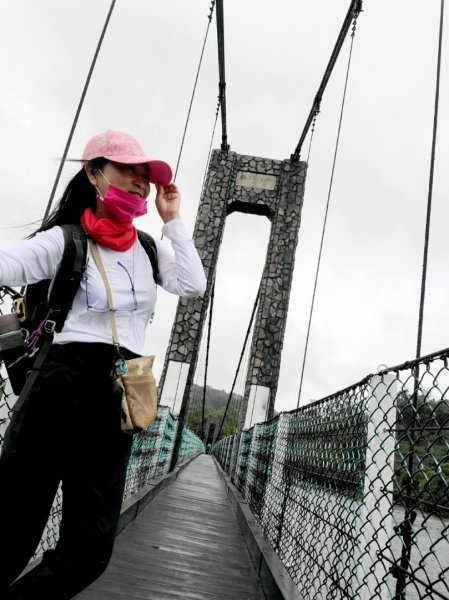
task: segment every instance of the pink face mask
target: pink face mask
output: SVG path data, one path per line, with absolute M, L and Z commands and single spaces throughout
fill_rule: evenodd
M 99 192 L 96 197 L 101 200 L 111 214 L 119 221 L 124 222 L 128 222 L 147 213 L 147 200 L 139 196 L 120 189 L 110 184 L 102 172 L 101 173 L 109 185 L 105 196 L 103 197 Z

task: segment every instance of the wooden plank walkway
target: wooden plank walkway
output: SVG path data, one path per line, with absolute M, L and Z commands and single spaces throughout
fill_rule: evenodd
M 170 600 L 266 600 L 258 579 L 234 513 L 211 456 L 201 455 L 183 469 L 176 480 L 147 505 L 134 522 L 119 534 L 109 567 L 103 575 L 86 590 L 77 596 L 77 600 L 131 600 L 135 599 Z

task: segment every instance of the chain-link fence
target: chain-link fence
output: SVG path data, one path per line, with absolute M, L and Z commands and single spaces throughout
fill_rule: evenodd
M 381 372 L 324 399 L 278 417 L 242 433 L 239 444 L 236 438 L 225 438 L 215 445 L 213 452 L 244 497 L 298 588 L 298 600 L 332 600 L 336 599 L 381 600 L 449 599 L 449 349 L 413 362 Z
M 129 462 L 124 497 L 129 497 L 155 478 L 168 473 L 177 430 L 178 423 L 166 406 L 159 406 L 157 418 L 147 430 L 138 435 L 134 436 L 131 457 Z M 177 465 L 181 464 L 191 457 L 206 451 L 203 442 L 185 426 L 182 433 L 181 447 L 178 458 Z

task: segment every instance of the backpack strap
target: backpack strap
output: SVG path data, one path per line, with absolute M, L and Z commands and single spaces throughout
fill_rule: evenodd
M 87 236 L 80 224 L 62 225 L 64 237 L 64 251 L 59 268 L 50 285 L 48 292 L 47 310 L 54 309 L 42 330 L 42 341 L 24 385 L 12 410 L 18 412 L 29 397 L 29 393 L 35 382 L 52 344 L 53 336 L 53 331 L 61 331 L 68 313 L 72 306 L 74 297 L 79 286 L 85 269 L 87 257 Z
M 80 224 L 61 225 L 64 236 L 64 251 L 59 268 L 49 287 L 47 309 L 54 309 L 50 319 L 55 323 L 54 328 L 44 328 L 43 335 L 43 340 L 32 366 L 31 371 L 24 385 L 14 406 L 13 410 L 18 411 L 29 396 L 29 392 L 35 383 L 41 367 L 47 356 L 52 343 L 53 331 L 60 332 L 72 306 L 74 298 L 79 286 L 86 267 L 87 257 L 87 234 Z M 138 231 L 138 237 L 149 258 L 153 271 L 154 282 L 159 283 L 159 272 L 157 258 L 157 249 L 154 239 L 148 234 L 142 231 Z
M 62 328 L 73 303 L 74 298 L 79 286 L 86 267 L 87 255 L 87 236 L 80 223 L 68 224 L 61 226 L 64 236 L 64 250 L 62 259 L 58 270 L 50 285 L 47 305 L 49 309 L 54 309 L 57 311 L 54 317 L 56 324 L 55 331 L 60 332 Z
M 64 251 L 59 268 L 49 287 L 46 310 L 53 309 L 52 319 L 55 323 L 54 329 L 57 333 L 61 331 L 68 314 L 72 307 L 74 298 L 79 286 L 86 267 L 87 255 L 87 234 L 80 223 L 66 224 L 61 226 L 64 236 Z M 145 232 L 138 230 L 138 238 L 149 258 L 152 267 L 155 283 L 160 283 L 156 244 L 153 238 Z
M 147 254 L 151 264 L 153 272 L 153 277 L 156 284 L 160 284 L 161 282 L 157 258 L 157 247 L 154 239 L 147 233 L 141 230 L 137 230 L 138 238 L 140 242 Z
M 12 412 L 19 412 L 27 399 L 30 391 L 34 385 L 39 374 L 39 372 L 49 352 L 52 342 L 53 335 L 46 334 L 43 342 L 32 365 L 31 370 L 28 375 L 15 403 L 12 408 Z M 14 429 L 15 425 L 14 426 L 15 421 L 13 419 L 11 427 Z

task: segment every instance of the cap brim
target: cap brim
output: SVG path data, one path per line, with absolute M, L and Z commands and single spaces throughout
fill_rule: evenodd
M 170 183 L 172 179 L 172 171 L 170 166 L 163 161 L 156 160 L 152 160 L 146 157 L 138 157 L 134 155 L 105 155 L 104 158 L 114 162 L 126 164 L 142 164 L 147 163 L 150 168 L 150 175 L 149 180 L 153 183 L 159 183 L 163 185 Z
M 148 161 L 150 168 L 150 175 L 149 180 L 153 183 L 159 183 L 165 185 L 172 181 L 173 174 L 170 166 L 166 163 L 162 161 Z

